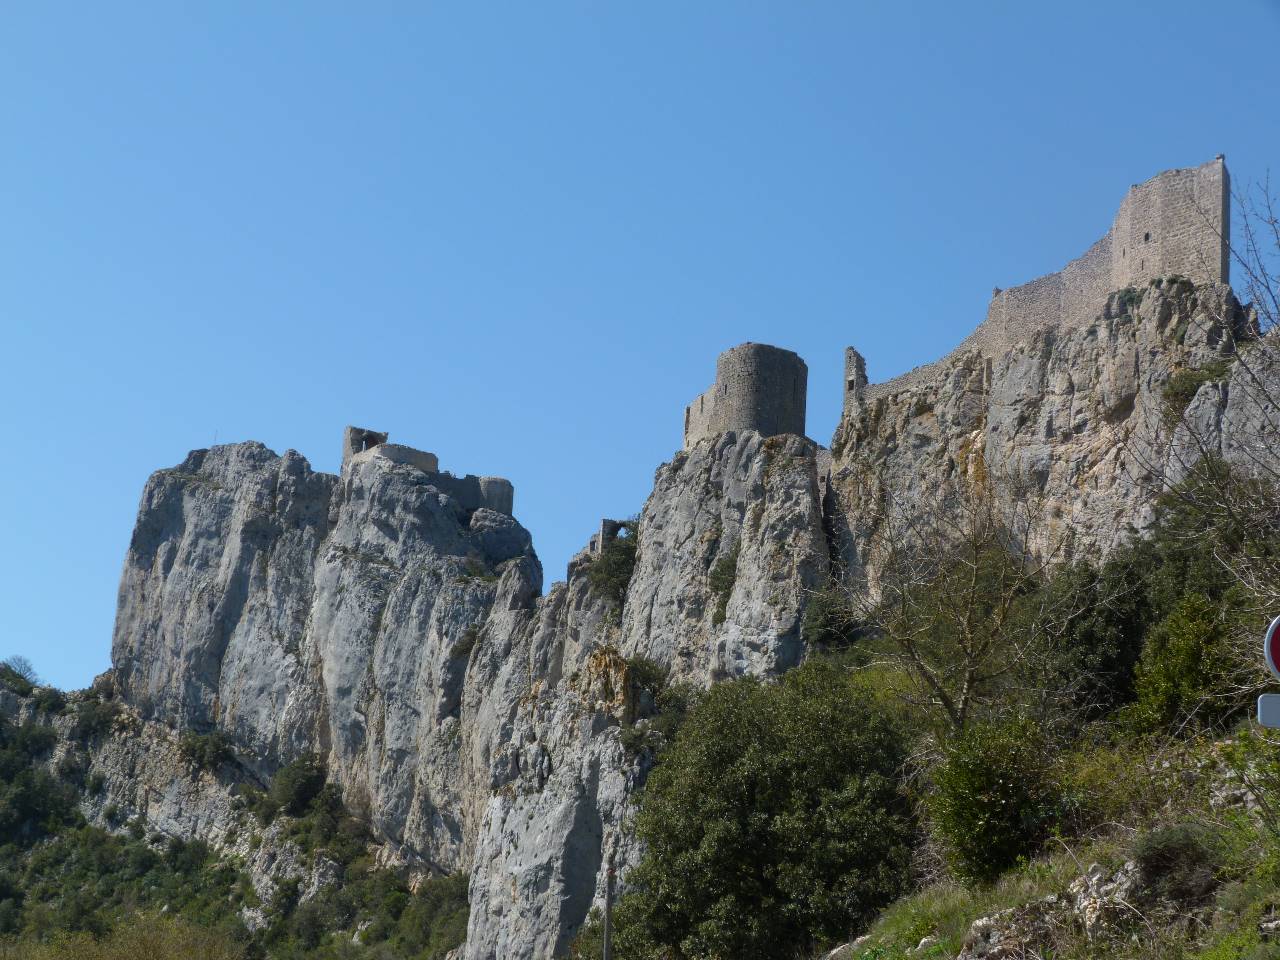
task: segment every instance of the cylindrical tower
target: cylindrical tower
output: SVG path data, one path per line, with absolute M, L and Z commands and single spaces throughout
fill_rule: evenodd
M 781 434 L 805 435 L 807 387 L 807 365 L 796 353 L 773 346 L 748 342 L 726 351 L 718 357 L 715 397 L 717 427 L 719 431 L 751 430 L 766 436 Z

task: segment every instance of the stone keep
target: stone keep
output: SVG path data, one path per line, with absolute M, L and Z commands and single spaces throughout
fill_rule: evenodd
M 975 350 L 989 359 L 1000 356 L 1042 329 L 1084 327 L 1098 315 L 1110 292 L 1143 285 L 1154 278 L 1181 275 L 1199 286 L 1229 282 L 1230 234 L 1230 178 L 1222 156 L 1196 167 L 1169 170 L 1129 189 L 1108 232 L 1084 253 L 1061 270 L 1008 289 L 995 289 L 984 321 L 951 354 Z M 933 363 L 855 393 L 856 376 L 846 370 L 845 407 L 909 388 L 935 367 Z
M 805 435 L 807 384 L 807 366 L 796 353 L 773 346 L 747 342 L 724 352 L 718 357 L 716 383 L 686 407 L 684 426 L 684 448 L 688 449 L 700 440 L 729 431 L 753 431 L 765 436 L 788 434 Z

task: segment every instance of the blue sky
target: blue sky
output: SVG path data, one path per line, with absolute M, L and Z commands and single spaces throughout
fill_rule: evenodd
M 80 687 L 107 666 L 118 579 L 144 479 L 199 446 L 249 439 L 302 452 L 318 470 L 336 470 L 344 423 L 388 430 L 395 440 L 437 452 L 446 470 L 508 476 L 516 486 L 516 514 L 532 531 L 550 584 L 604 516 L 629 516 L 641 507 L 656 467 L 680 447 L 682 407 L 713 380 L 716 353 L 748 339 L 796 349 L 810 364 L 809 435 L 828 443 L 838 415 L 843 347 L 858 345 L 877 381 L 944 354 L 981 320 L 991 291 L 1058 268 L 1104 232 L 1129 183 L 1225 152 L 1236 182 L 1262 177 L 1280 158 L 1274 60 L 1280 22 L 1277 2 L 1009 5 L 709 2 L 6 4 L 0 15 L 0 424 L 4 439 L 0 473 L 0 656 L 21 652 L 53 683 Z

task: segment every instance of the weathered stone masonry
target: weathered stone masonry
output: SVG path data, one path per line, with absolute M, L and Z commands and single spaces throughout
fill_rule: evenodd
M 805 435 L 807 384 L 807 366 L 796 353 L 772 346 L 747 342 L 726 351 L 718 356 L 716 383 L 686 407 L 684 426 L 684 448 L 688 449 L 700 440 L 728 431 L 755 431 L 764 436 L 783 434 Z
M 432 453 L 397 444 L 387 443 L 389 434 L 355 427 L 347 426 L 344 432 L 342 464 L 341 470 L 344 478 L 352 464 L 375 458 L 415 467 L 429 476 L 433 485 L 456 499 L 464 510 L 474 510 L 483 507 L 509 516 L 513 514 L 514 487 L 509 480 L 497 477 L 479 477 L 469 474 L 461 478 L 439 470 L 438 457 Z
M 1230 182 L 1223 156 L 1197 167 L 1169 170 L 1130 188 L 1108 233 L 1081 256 L 1060 271 L 1007 290 L 995 289 L 986 318 L 949 356 L 973 350 L 992 360 L 1044 328 L 1076 328 L 1092 321 L 1111 292 L 1164 276 L 1182 275 L 1199 285 L 1229 282 Z M 936 369 L 936 364 L 925 365 L 884 383 L 869 386 L 849 369 L 852 360 L 846 357 L 845 406 L 908 389 Z M 850 352 L 860 364 L 862 358 L 851 348 Z

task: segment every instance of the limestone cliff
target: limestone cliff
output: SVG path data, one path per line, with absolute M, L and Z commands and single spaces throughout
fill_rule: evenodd
M 1154 498 L 1205 452 L 1232 455 L 1230 431 L 1258 436 L 1257 415 L 1245 412 L 1246 396 L 1238 392 L 1228 417 L 1229 391 L 1224 387 L 1236 349 L 1255 339 L 1249 318 L 1226 285 L 1195 286 L 1184 280 L 1160 280 L 1114 293 L 1099 304 L 1090 321 L 1067 327 L 1041 327 L 999 353 L 964 348 L 910 377 L 879 388 L 853 381 L 832 446 L 833 515 L 847 568 L 874 581 L 888 511 L 939 502 L 962 487 L 989 482 L 999 497 L 1016 488 L 1034 501 L 1042 540 L 1069 529 L 1076 552 L 1097 556 L 1148 527 Z M 1205 426 L 1227 423 L 1227 442 L 1211 429 L 1203 430 L 1204 450 L 1172 443 L 1182 409 L 1171 409 L 1166 387 L 1178 371 L 1191 371 L 1204 381 L 1199 390 L 1218 404 Z
M 769 676 L 796 664 L 802 655 L 800 624 L 806 591 L 820 584 L 828 572 L 815 445 L 801 438 L 726 433 L 700 443 L 661 468 L 640 518 L 637 563 L 621 611 L 590 590 L 588 551 L 573 559 L 568 578 L 541 597 L 541 570 L 525 530 L 509 515 L 463 502 L 429 468 L 384 457 L 352 456 L 341 478 L 313 472 L 301 456 L 246 443 L 193 452 L 179 467 L 157 472 L 147 483 L 121 583 L 111 678 L 128 708 L 92 761 L 107 785 L 86 811 L 101 823 L 107 806 L 176 835 L 199 836 L 246 858 L 252 822 L 232 795 L 235 775 L 195 774 L 176 756 L 179 731 L 219 729 L 233 738 L 242 776 L 264 781 L 283 763 L 306 752 L 322 756 L 348 807 L 369 821 L 383 860 L 430 871 L 470 870 L 472 910 L 466 957 L 548 957 L 564 947 L 602 894 L 607 861 L 623 869 L 638 855 L 625 824 L 647 762 L 622 747 L 619 728 L 630 719 L 628 658 L 644 655 L 694 684 L 740 674 Z M 258 842 L 252 856 L 273 859 L 254 872 L 262 884 L 303 871 L 284 846 Z M 718 562 L 730 576 L 713 587 L 711 572 Z

